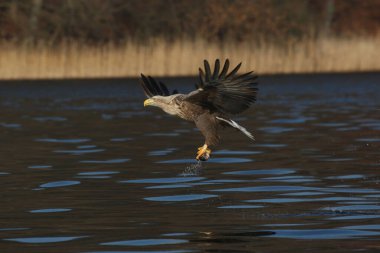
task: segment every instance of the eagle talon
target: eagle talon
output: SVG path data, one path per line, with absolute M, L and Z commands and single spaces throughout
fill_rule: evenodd
M 196 155 L 196 160 L 207 161 L 210 157 L 211 151 L 208 147 L 207 149 L 207 145 L 203 145 L 205 146 L 198 148 L 197 157 Z

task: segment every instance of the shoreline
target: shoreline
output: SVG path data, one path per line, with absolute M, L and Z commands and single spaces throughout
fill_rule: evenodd
M 349 72 L 326 72 L 304 73 L 286 73 L 264 74 L 257 73 L 260 81 L 260 79 L 284 79 L 291 78 L 286 82 L 291 82 L 292 80 L 301 79 L 313 80 L 315 77 L 319 77 L 324 78 L 328 77 L 332 79 L 345 77 L 346 78 L 357 78 L 361 76 L 372 77 L 377 80 L 380 78 L 380 70 L 378 71 L 371 71 Z M 110 81 L 118 83 L 132 83 L 137 82 L 140 77 L 136 76 L 134 77 L 90 77 L 68 78 L 47 78 L 25 79 L 0 79 L 0 85 L 5 84 L 14 84 L 18 83 L 22 84 L 29 83 L 36 83 L 40 84 L 49 83 L 63 83 L 67 84 L 68 82 L 77 83 L 93 82 L 100 83 L 106 83 Z M 186 76 L 153 76 L 160 81 L 169 82 L 174 82 L 178 80 L 194 81 L 195 84 L 198 80 L 198 75 L 190 75 Z M 315 80 L 316 82 L 319 80 Z

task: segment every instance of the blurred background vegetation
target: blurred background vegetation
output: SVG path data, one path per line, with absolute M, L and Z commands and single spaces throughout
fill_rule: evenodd
M 0 50 L 5 54 L 1 62 L 0 78 L 35 77 L 44 76 L 43 71 L 53 65 L 62 72 L 54 74 L 52 70 L 46 70 L 46 77 L 128 76 L 133 76 L 143 71 L 150 71 L 158 75 L 186 75 L 192 73 L 195 65 L 199 65 L 202 59 L 208 57 L 224 57 L 248 55 L 254 59 L 246 59 L 250 68 L 259 68 L 261 72 L 272 73 L 330 71 L 320 67 L 327 64 L 313 58 L 321 54 L 333 61 L 328 66 L 335 66 L 331 71 L 379 70 L 380 64 L 368 59 L 380 41 L 380 0 L 143 0 L 0 0 Z M 189 58 L 188 70 L 173 70 L 170 66 L 156 71 L 145 58 L 152 54 L 158 54 L 156 61 L 170 56 L 175 66 Z M 278 62 L 273 54 L 295 60 L 298 46 L 306 62 L 299 62 L 300 67 L 305 64 L 309 58 L 311 65 L 305 69 L 279 68 L 284 62 Z M 350 67 L 336 68 L 337 58 L 349 53 L 359 54 Z M 40 69 L 30 70 L 30 74 L 22 74 L 19 66 L 10 67 L 8 63 L 16 60 L 28 66 L 35 61 Z M 83 57 L 100 57 L 91 61 L 100 64 L 92 74 Z M 121 54 L 128 61 L 134 61 L 135 65 L 122 65 L 122 59 L 108 59 Z M 257 66 L 264 59 L 258 59 L 259 55 L 265 58 L 273 58 L 273 64 Z M 112 63 L 130 69 L 112 72 Z M 330 54 L 342 45 L 347 51 L 334 55 Z M 81 70 L 76 74 L 69 67 Z M 365 61 L 357 62 L 360 57 L 365 57 Z M 79 58 L 74 60 L 71 54 Z M 326 48 L 330 42 L 331 48 Z M 156 62 L 159 66 L 164 63 Z
M 277 41 L 289 37 L 317 36 L 329 34 L 341 36 L 375 35 L 380 31 L 380 0 L 234 0 L 115 0 L 6 0 L 2 0 L 0 6 L 0 35 L 3 40 L 19 42 L 32 41 L 44 41 L 53 45 L 63 40 L 79 40 L 89 43 L 122 42 L 128 39 L 134 39 L 142 42 L 154 38 L 159 37 L 171 40 L 184 37 L 200 37 L 211 41 L 242 40 L 258 38 L 271 39 Z

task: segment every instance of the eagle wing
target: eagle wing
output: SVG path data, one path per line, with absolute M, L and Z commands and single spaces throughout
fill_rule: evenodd
M 220 73 L 220 62 L 217 58 L 215 62 L 214 70 L 212 74 L 210 66 L 207 60 L 204 60 L 204 71 L 199 67 L 199 84 L 196 85 L 198 89 L 188 94 L 186 98 L 187 101 L 227 114 L 236 114 L 242 112 L 250 107 L 256 100 L 256 95 L 258 90 L 257 85 L 257 76 L 250 72 L 239 75 L 237 73 L 241 65 L 241 63 L 236 66 L 232 71 L 228 73 L 229 66 L 230 64 L 227 58 Z
M 177 90 L 173 90 L 171 94 L 170 92 L 165 84 L 161 82 L 157 82 L 155 79 L 150 76 L 148 76 L 146 77 L 145 75 L 141 74 L 141 78 L 139 81 L 147 97 L 149 97 L 149 98 L 157 95 L 164 96 L 169 96 L 173 94 L 177 94 L 178 92 Z

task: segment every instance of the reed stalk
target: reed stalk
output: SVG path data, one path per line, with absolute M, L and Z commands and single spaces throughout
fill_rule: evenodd
M 243 62 L 242 71 L 253 70 L 260 74 L 299 73 L 340 72 L 380 71 L 380 51 L 378 47 L 380 43 L 380 36 L 374 37 L 305 39 L 294 41 L 286 41 L 280 44 L 257 40 L 240 42 L 211 43 L 201 39 L 180 39 L 170 42 L 163 39 L 156 39 L 144 44 L 128 41 L 122 44 L 117 44 L 110 43 L 102 45 L 92 46 L 77 42 L 64 42 L 58 45 L 52 46 L 43 43 L 32 46 L 28 45 L 0 43 L 0 79 L 45 79 L 68 78 L 136 77 L 142 72 L 154 76 L 189 76 L 197 74 L 198 67 L 202 65 L 203 59 L 213 60 L 217 58 L 223 59 L 229 58 L 232 64 Z

